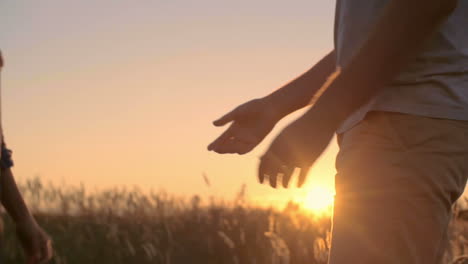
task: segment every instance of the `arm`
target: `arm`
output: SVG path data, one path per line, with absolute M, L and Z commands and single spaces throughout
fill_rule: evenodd
M 391 0 L 367 40 L 352 59 L 330 84 L 323 94 L 309 111 L 281 132 L 261 159 L 258 174 L 261 183 L 267 176 L 271 186 L 276 187 L 278 178 L 282 174 L 283 186 L 287 187 L 296 166 L 300 168 L 298 184 L 299 188 L 304 184 L 309 169 L 325 149 L 329 143 L 339 125 L 354 111 L 373 97 L 377 92 L 388 84 L 417 53 L 423 44 L 456 7 L 457 0 Z
M 335 68 L 335 53 L 333 50 L 317 64 L 302 75 L 268 96 L 244 103 L 214 122 L 214 126 L 223 126 L 228 123 L 232 122 L 231 126 L 220 136 L 208 146 L 208 150 L 222 154 L 227 153 L 231 153 L 244 154 L 249 152 L 259 144 L 271 131 L 276 124 L 280 120 L 285 116 L 309 104 L 312 98 L 318 91 Z
M 344 69 L 318 101 L 316 105 L 306 116 L 326 113 L 328 118 L 335 128 L 347 117 L 360 106 L 365 103 L 396 76 L 402 69 L 417 53 L 423 44 L 456 7 L 457 0 L 392 0 L 386 7 L 382 16 L 371 33 L 368 39 L 348 65 Z M 349 87 L 349 83 L 354 84 Z
M 285 116 L 310 104 L 312 99 L 328 78 L 334 71 L 336 67 L 336 54 L 334 50 L 329 53 L 310 69 L 306 72 L 284 86 L 264 98 L 266 100 L 273 106 L 279 119 L 283 118 Z
M 19 191 L 10 168 L 4 168 L 2 167 L 0 180 L 1 192 L 1 202 L 15 223 L 17 235 L 21 243 L 27 257 L 27 263 L 35 264 L 44 263 L 50 260 L 53 254 L 52 246 L 50 238 L 38 224 L 29 211 Z
M 49 237 L 36 222 L 34 218 L 29 211 L 18 189 L 11 170 L 13 163 L 11 159 L 11 151 L 6 148 L 1 127 L 1 119 L 0 122 L 0 200 L 6 210 L 12 218 L 16 225 L 16 229 L 18 237 L 24 249 L 28 264 L 37 264 L 47 262 L 52 256 L 52 250 L 51 241 Z M 3 59 L 0 51 L 0 71 L 3 66 Z
M 3 139 L 3 131 L 1 128 L 1 119 L 0 121 L 0 147 L 1 145 L 0 154 L 0 198 L 1 202 L 6 210 L 12 218 L 16 223 L 29 222 L 32 218 L 32 217 L 27 208 L 18 189 L 10 168 L 14 165 L 11 159 L 11 151 L 7 149 L 5 143 Z M 4 63 L 3 56 L 0 50 L 0 71 L 3 67 Z
M 1 193 L 1 201 L 4 207 L 15 223 L 25 223 L 30 222 L 34 220 L 27 207 L 17 187 L 15 180 L 11 171 L 11 169 L 2 168 L 1 173 L 0 183 Z

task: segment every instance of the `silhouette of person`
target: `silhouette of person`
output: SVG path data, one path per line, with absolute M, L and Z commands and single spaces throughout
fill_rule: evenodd
M 11 158 L 11 150 L 7 149 L 6 145 L 4 141 L 3 132 L 0 121 L 1 158 L 0 159 L 0 199 L 2 204 L 15 223 L 16 227 L 16 232 L 25 254 L 27 263 L 32 264 L 46 263 L 51 259 L 53 252 L 51 242 L 51 240 L 44 230 L 40 227 L 28 209 L 18 189 L 11 169 L 13 165 L 13 162 Z M 1 52 L 0 53 L 0 70 L 3 68 L 4 62 Z
M 450 217 L 451 206 L 463 192 L 467 180 L 468 160 L 468 1 L 446 0 L 337 0 L 335 19 L 335 48 L 312 68 L 270 95 L 244 103 L 214 122 L 217 127 L 232 123 L 227 130 L 209 145 L 208 149 L 215 152 L 244 154 L 256 147 L 283 117 L 310 104 L 310 108 L 304 115 L 288 126 L 276 137 L 260 160 L 258 178 L 276 188 L 279 182 L 288 187 L 295 168 L 299 168 L 298 187 L 304 184 L 310 167 L 322 153 L 336 132 L 340 149 L 336 161 L 335 188 L 336 192 L 329 264 L 353 263 L 366 264 L 439 264 L 447 244 L 447 229 Z

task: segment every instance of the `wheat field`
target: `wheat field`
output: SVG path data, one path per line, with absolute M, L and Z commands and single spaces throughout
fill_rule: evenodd
M 283 209 L 263 208 L 253 206 L 248 200 L 245 194 L 245 188 L 241 188 L 236 199 L 228 202 L 212 198 L 205 200 L 196 195 L 190 198 L 179 198 L 164 192 L 154 192 L 144 193 L 136 189 L 117 188 L 90 193 L 82 186 L 76 187 L 58 187 L 51 184 L 45 185 L 37 178 L 18 184 L 39 222 L 53 238 L 55 250 L 55 257 L 51 263 L 64 264 L 100 263 L 104 264 L 137 263 L 180 264 L 185 263 L 202 264 L 325 264 L 330 243 L 330 232 L 331 224 L 329 216 L 318 216 L 301 209 L 299 205 L 291 202 Z M 468 215 L 464 210 L 457 208 L 451 227 L 451 249 L 447 251 L 446 263 L 450 263 L 459 256 L 465 254 L 465 224 L 468 219 Z M 4 215 L 4 233 L 2 241 L 2 263 L 22 263 L 23 256 L 15 238 L 11 220 Z

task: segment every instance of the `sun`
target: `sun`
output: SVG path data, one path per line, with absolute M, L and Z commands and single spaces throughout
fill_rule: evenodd
M 320 214 L 330 213 L 333 206 L 334 200 L 334 191 L 320 186 L 315 186 L 310 189 L 307 193 L 303 201 L 302 202 L 302 206 L 306 209 L 312 211 L 313 213 Z

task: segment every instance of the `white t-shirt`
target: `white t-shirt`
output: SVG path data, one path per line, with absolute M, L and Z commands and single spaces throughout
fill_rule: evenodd
M 336 133 L 343 133 L 359 123 L 365 116 L 367 112 L 374 110 L 395 112 L 439 118 L 461 120 L 468 120 L 468 1 L 459 0 L 457 8 L 432 37 L 428 40 L 420 54 L 394 79 L 390 85 L 371 100 L 352 114 L 342 124 Z M 374 24 L 378 19 L 389 0 L 337 0 L 335 31 L 335 48 L 337 52 L 337 65 L 344 68 L 366 39 Z

